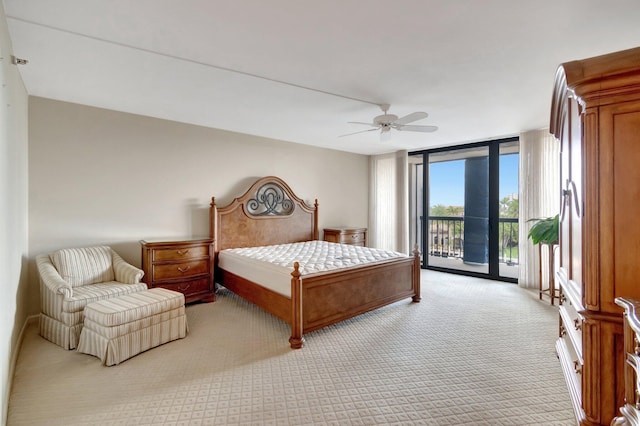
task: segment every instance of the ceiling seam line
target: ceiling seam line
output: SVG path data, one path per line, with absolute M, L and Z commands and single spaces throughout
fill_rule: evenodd
M 339 94 L 319 89 L 309 87 L 263 76 L 247 72 L 190 59 L 169 54 L 158 52 L 153 50 L 130 45 L 124 43 L 103 39 L 99 37 L 93 36 L 40 23 L 8 15 L 6 15 L 6 18 L 68 34 L 109 44 L 164 57 L 224 71 L 242 75 L 275 83 L 336 97 L 382 107 L 382 104 L 376 102 Z

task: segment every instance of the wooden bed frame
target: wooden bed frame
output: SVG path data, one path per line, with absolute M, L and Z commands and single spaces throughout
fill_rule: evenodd
M 295 195 L 288 185 L 279 178 L 271 176 L 257 180 L 243 196 L 234 199 L 228 206 L 218 208 L 213 196 L 210 209 L 210 235 L 214 239 L 215 265 L 215 281 L 247 300 L 278 317 L 291 325 L 290 346 L 296 350 L 304 345 L 303 333 L 310 332 L 409 297 L 415 302 L 420 302 L 420 262 L 418 249 L 414 250 L 413 257 L 403 258 L 378 264 L 349 269 L 301 279 L 298 262 L 295 262 L 291 280 L 291 298 L 287 297 L 219 268 L 217 260 L 219 251 L 230 248 L 259 246 L 307 241 L 318 239 L 318 202 L 311 206 Z

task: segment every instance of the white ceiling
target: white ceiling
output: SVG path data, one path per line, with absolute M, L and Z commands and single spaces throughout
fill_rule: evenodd
M 365 154 L 435 147 L 517 135 L 521 131 L 547 127 L 554 74 L 559 63 L 640 46 L 640 0 L 398 0 L 393 2 L 378 0 L 135 0 L 3 0 L 15 56 L 29 60 L 19 68 L 29 95 L 72 102 L 282 140 Z M 366 129 L 349 121 L 369 122 L 380 113 L 379 103 L 391 103 L 390 112 L 400 116 L 416 111 L 427 111 L 430 117 L 414 124 L 439 125 L 437 133 L 394 132 L 390 141 L 382 142 L 377 131 L 345 137 L 337 136 Z

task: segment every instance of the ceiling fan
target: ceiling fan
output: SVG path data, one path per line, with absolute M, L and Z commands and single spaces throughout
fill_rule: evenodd
M 380 130 L 381 136 L 393 129 L 400 131 L 431 132 L 438 130 L 438 126 L 418 125 L 408 124 L 428 117 L 427 112 L 415 112 L 402 117 L 387 113 L 390 106 L 389 104 L 381 104 L 380 107 L 384 114 L 375 117 L 372 123 L 360 122 L 348 122 L 351 124 L 359 124 L 371 126 L 373 128 L 339 136 L 342 137 L 372 131 Z

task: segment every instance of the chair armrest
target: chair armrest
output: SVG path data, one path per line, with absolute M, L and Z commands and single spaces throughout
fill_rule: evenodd
M 55 294 L 62 294 L 65 298 L 73 296 L 73 290 L 71 285 L 62 279 L 52 263 L 48 255 L 45 254 L 36 256 L 36 262 L 40 277 L 41 282 L 44 288 Z
M 112 250 L 112 255 L 115 280 L 122 283 L 129 284 L 136 284 L 140 282 L 144 274 L 142 270 L 124 261 L 116 252 Z

